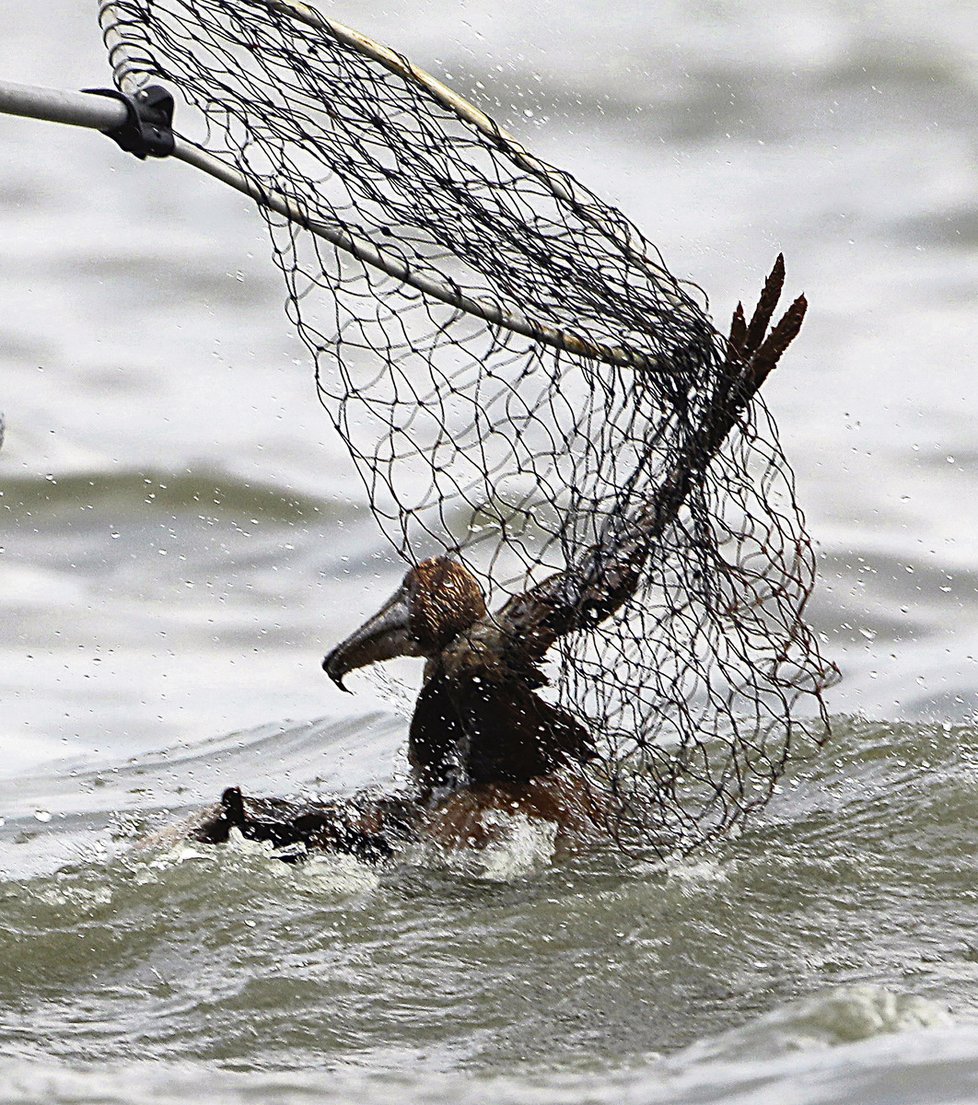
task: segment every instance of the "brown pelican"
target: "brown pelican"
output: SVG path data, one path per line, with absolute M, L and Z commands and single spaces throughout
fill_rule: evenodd
M 655 493 L 630 518 L 620 519 L 574 563 L 490 611 L 477 580 L 459 561 L 440 555 L 411 567 L 397 591 L 377 613 L 327 655 L 322 666 L 339 688 L 352 671 L 397 656 L 425 658 L 424 680 L 409 728 L 408 756 L 412 774 L 411 793 L 384 799 L 355 798 L 345 802 L 299 806 L 277 800 L 243 798 L 237 788 L 226 791 L 220 807 L 193 834 L 200 840 L 223 841 L 234 827 L 248 837 L 309 849 L 349 852 L 366 859 L 383 858 L 402 840 L 423 838 L 449 846 L 481 846 L 493 840 L 499 813 L 515 813 L 553 822 L 562 841 L 600 831 L 604 809 L 587 784 L 587 766 L 598 754 L 594 739 L 582 721 L 538 694 L 546 681 L 539 667 L 549 649 L 564 635 L 586 631 L 616 614 L 640 584 L 644 564 L 726 436 L 798 332 L 807 306 L 803 296 L 796 299 L 779 323 L 769 329 L 783 284 L 783 259 L 779 256 L 749 323 L 738 304 L 728 339 L 724 383 L 705 421 L 681 451 Z

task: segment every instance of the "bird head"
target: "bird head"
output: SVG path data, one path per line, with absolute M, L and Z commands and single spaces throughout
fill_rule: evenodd
M 402 656 L 435 657 L 458 635 L 486 614 L 487 609 L 482 589 L 473 575 L 461 564 L 447 557 L 435 557 L 422 562 L 408 572 L 398 589 L 377 613 L 329 653 L 323 661 L 323 668 L 340 689 L 346 690 L 342 681 L 349 672 L 379 661 Z

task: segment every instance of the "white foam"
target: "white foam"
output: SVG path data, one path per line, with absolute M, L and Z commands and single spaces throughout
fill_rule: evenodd
M 486 848 L 445 849 L 432 847 L 423 849 L 419 854 L 424 862 L 446 867 L 461 874 L 494 882 L 510 882 L 544 870 L 552 863 L 555 851 L 557 828 L 556 823 L 526 816 L 519 812 L 490 811 L 483 819 L 486 826 L 496 830 L 496 836 Z
M 297 869 L 297 877 L 318 896 L 331 897 L 348 897 L 372 892 L 380 885 L 380 874 L 376 868 L 349 855 L 336 853 L 317 855 L 309 859 Z
M 909 1030 L 950 1027 L 954 1022 L 946 1007 L 917 995 L 895 992 L 879 986 L 857 985 L 837 988 L 780 1007 L 740 1027 L 693 1045 L 680 1055 L 686 1061 L 740 1060 L 747 1054 L 755 1058 L 773 1058 L 794 1052 L 828 1048 Z

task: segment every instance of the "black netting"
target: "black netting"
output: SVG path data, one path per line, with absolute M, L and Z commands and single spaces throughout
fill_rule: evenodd
M 349 450 L 383 531 L 406 562 L 447 551 L 465 561 L 484 585 L 492 607 L 557 572 L 597 579 L 624 547 L 636 576 L 616 613 L 559 636 L 549 654 L 552 696 L 593 728 L 605 753 L 594 779 L 615 795 L 619 829 L 654 843 L 694 843 L 731 824 L 768 796 L 794 743 L 823 739 L 826 668 L 802 615 L 814 578 L 814 559 L 773 421 L 744 375 L 750 343 L 738 361 L 707 317 L 696 289 L 678 283 L 635 226 L 568 175 L 540 164 L 488 121 L 391 55 L 295 5 L 245 0 L 127 0 L 101 6 L 118 73 L 145 73 L 174 91 L 182 136 L 260 183 L 279 265 L 287 279 L 289 315 L 313 356 L 320 398 Z M 350 235 L 342 248 L 309 230 Z M 283 201 L 300 212 L 298 223 L 274 211 Z M 387 271 L 365 262 L 372 246 Z

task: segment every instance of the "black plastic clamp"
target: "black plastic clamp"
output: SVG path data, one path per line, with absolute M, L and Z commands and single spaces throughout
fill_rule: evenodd
M 150 156 L 160 158 L 169 156 L 174 150 L 174 137 L 172 129 L 174 102 L 172 95 L 160 85 L 149 85 L 133 96 L 128 96 L 115 89 L 84 89 L 85 93 L 117 99 L 127 107 L 128 118 L 120 127 L 102 132 L 112 139 L 124 150 L 141 159 Z

